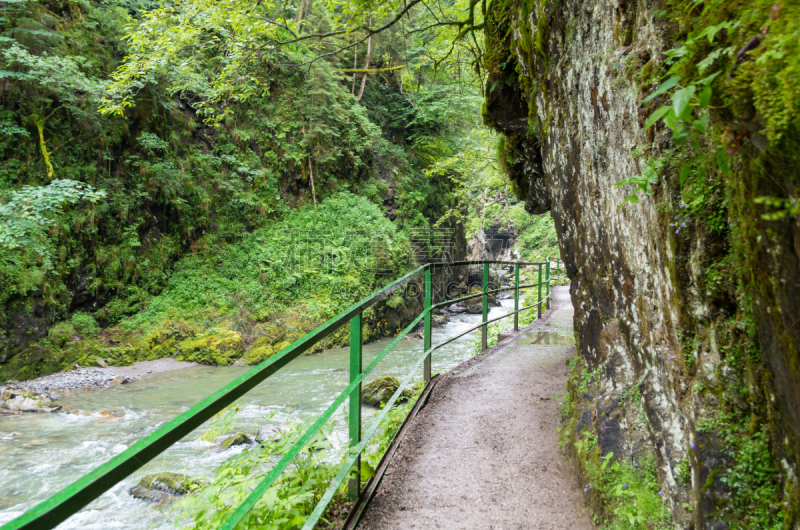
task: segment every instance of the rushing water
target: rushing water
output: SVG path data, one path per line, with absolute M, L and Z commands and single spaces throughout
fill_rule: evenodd
M 211 393 L 245 372 L 249 368 L 196 366 L 180 370 L 155 374 L 145 379 L 101 390 L 87 391 L 58 400 L 73 413 L 34 414 L 0 417 L 0 524 L 11 520 L 63 488 Z M 296 359 L 241 399 L 236 429 L 250 433 L 267 424 L 285 424 L 318 417 L 348 384 L 349 351 L 345 347 Z M 127 492 L 145 474 L 170 471 L 197 477 L 210 476 L 220 463 L 243 449 L 237 446 L 223 451 L 217 445 L 199 440 L 206 428 L 202 426 L 62 524 L 59 528 L 125 529 L 174 528 L 168 506 L 156 506 L 151 502 L 135 499 Z M 382 375 L 404 378 L 422 351 L 422 340 L 406 338 L 397 345 L 368 377 L 368 382 Z M 475 350 L 470 341 L 476 331 L 435 351 L 432 366 L 434 373 L 447 371 L 471 356 Z M 447 325 L 433 330 L 433 344 L 457 335 L 480 320 L 480 315 L 455 315 Z M 388 345 L 390 338 L 363 346 L 364 367 Z M 339 445 L 346 441 L 346 422 L 340 420 L 332 443 Z M 502 308 L 491 308 L 489 318 L 498 317 L 513 306 L 513 301 L 505 300 Z M 376 410 L 364 407 L 363 425 L 368 426 Z M 100 415 L 108 410 L 125 412 L 123 416 Z M 345 407 L 341 407 L 336 418 L 343 420 Z

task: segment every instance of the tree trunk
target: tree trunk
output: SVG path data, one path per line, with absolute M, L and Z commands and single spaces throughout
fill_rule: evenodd
M 371 51 L 371 35 L 367 41 L 367 52 L 365 60 L 365 64 L 364 68 L 367 69 L 369 68 L 369 64 Z M 365 88 L 367 76 L 368 75 L 366 72 L 363 74 L 362 81 L 360 91 L 356 101 L 361 101 Z
M 353 74 L 352 85 L 351 90 L 351 94 L 355 95 L 355 90 L 357 73 L 354 71 Z M 357 68 L 358 53 L 358 49 L 357 44 L 354 48 L 354 70 L 356 70 Z M 356 33 L 356 41 L 358 37 Z
M 312 10 L 313 0 L 300 0 L 300 2 L 296 18 L 296 22 L 300 23 L 310 15 Z
M 315 209 L 316 211 L 317 206 L 315 194 L 314 182 L 312 166 L 311 158 L 309 155 L 309 170 L 310 178 L 312 193 L 312 197 Z

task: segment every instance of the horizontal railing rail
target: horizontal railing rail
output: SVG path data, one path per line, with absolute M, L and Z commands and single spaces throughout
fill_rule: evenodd
M 265 476 L 220 528 L 232 530 L 243 520 L 291 462 L 312 439 L 345 401 L 349 399 L 348 425 L 350 446 L 345 462 L 306 522 L 304 528 L 313 528 L 331 500 L 355 466 L 355 476 L 349 480 L 349 494 L 354 500 L 361 492 L 360 463 L 361 453 L 391 408 L 422 366 L 424 381 L 431 381 L 431 352 L 481 327 L 481 350 L 486 350 L 488 324 L 514 315 L 514 329 L 518 331 L 518 314 L 536 307 L 540 318 L 543 304 L 550 306 L 550 284 L 556 277 L 550 278 L 550 261 L 542 262 L 522 262 L 485 260 L 423 265 L 355 304 L 211 395 L 51 497 L 2 526 L 0 530 L 52 529 L 154 458 L 346 323 L 350 324 L 350 377 L 348 385 Z M 362 370 L 361 339 L 362 312 L 366 309 L 389 296 L 424 272 L 424 309 L 366 368 Z M 421 320 L 424 321 L 423 352 L 399 387 L 361 436 L 361 385 L 365 378 Z M 431 345 L 431 317 L 434 309 L 478 297 L 482 297 L 482 321 L 466 331 L 435 346 Z M 475 265 L 483 266 L 482 292 L 464 297 L 432 304 L 432 270 Z M 513 311 L 488 321 L 488 294 L 512 289 L 514 293 L 515 306 Z M 489 290 L 489 268 L 492 264 L 514 266 L 514 286 Z M 524 266 L 538 266 L 538 283 L 519 286 L 520 268 Z M 538 287 L 538 302 L 519 309 L 520 289 Z M 560 271 L 560 260 L 556 261 L 556 270 Z

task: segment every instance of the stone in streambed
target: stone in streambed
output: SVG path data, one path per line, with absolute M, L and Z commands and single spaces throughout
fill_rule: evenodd
M 39 412 L 46 413 L 61 410 L 62 406 L 46 397 L 25 392 L 15 392 L 4 392 L 0 398 L 0 408 L 13 413 L 28 412 Z
M 153 474 L 147 475 L 141 479 L 137 486 L 130 489 L 129 492 L 133 497 L 140 499 L 160 502 L 190 493 L 202 485 L 202 481 L 185 475 L 168 472 Z
M 288 430 L 288 427 L 283 425 L 269 425 L 261 429 L 256 439 L 259 443 L 267 442 L 276 443 L 280 441 L 284 432 Z
M 221 444 L 222 448 L 227 449 L 234 446 L 243 445 L 248 445 L 253 443 L 253 440 L 246 434 L 242 432 L 237 432 L 237 433 L 223 440 Z
M 399 381 L 395 378 L 391 376 L 382 376 L 363 387 L 361 397 L 363 403 L 370 406 L 379 407 L 381 403 L 387 402 L 399 387 Z M 412 396 L 411 391 L 404 390 L 399 401 L 407 400 Z

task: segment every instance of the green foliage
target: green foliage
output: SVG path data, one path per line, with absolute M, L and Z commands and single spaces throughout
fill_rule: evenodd
M 91 337 L 97 335 L 100 329 L 96 321 L 92 315 L 80 312 L 77 312 L 72 314 L 70 322 L 77 333 L 81 335 Z
M 762 153 L 778 145 L 798 127 L 797 110 L 800 106 L 800 91 L 798 49 L 797 6 L 776 4 L 766 1 L 734 6 L 727 2 L 716 1 L 705 4 L 701 11 L 685 1 L 673 1 L 666 13 L 679 24 L 685 37 L 677 48 L 666 51 L 667 79 L 645 99 L 645 103 L 670 95 L 671 101 L 656 108 L 647 121 L 645 129 L 662 120 L 672 132 L 672 138 L 679 151 L 678 178 L 680 187 L 702 185 L 716 172 L 730 174 L 730 157 L 739 151 L 749 133 L 740 130 L 750 120 L 751 141 Z M 759 202 L 778 209 L 765 215 L 778 219 L 793 214 L 790 197 L 761 197 Z M 712 198 L 694 192 L 696 200 L 700 195 L 707 201 Z M 657 181 L 659 170 L 652 175 Z
M 55 7 L 33 2 L 11 2 L 2 9 L 4 32 L 0 44 L 0 75 L 4 80 L 4 107 L 0 112 L 0 192 L 6 199 L 51 182 L 75 182 L 87 193 L 71 207 L 54 208 L 39 224 L 1 223 L 16 247 L 0 249 L 0 352 L 13 355 L 39 337 L 13 337 L 6 322 L 11 314 L 31 313 L 34 300 L 50 318 L 68 318 L 72 298 L 78 291 L 100 325 L 111 326 L 150 307 L 127 331 L 151 328 L 170 310 L 208 327 L 247 307 L 240 327 L 285 310 L 309 316 L 299 330 L 380 282 L 358 273 L 340 279 L 341 267 L 318 274 L 283 270 L 275 246 L 261 249 L 273 255 L 255 271 L 250 260 L 242 290 L 214 262 L 218 254 L 225 268 L 251 259 L 237 245 L 293 229 L 291 215 L 281 227 L 276 224 L 288 214 L 345 191 L 368 197 L 375 205 L 396 204 L 397 227 L 426 227 L 456 205 L 448 176 L 423 171 L 465 148 L 459 139 L 463 127 L 474 127 L 476 100 L 458 88 L 473 81 L 452 45 L 465 52 L 470 43 L 451 44 L 458 27 L 407 34 L 409 28 L 428 26 L 431 14 L 413 12 L 372 41 L 372 64 L 381 68 L 365 77 L 363 98 L 345 69 L 364 58 L 365 41 L 321 58 L 317 55 L 353 44 L 353 28 L 389 17 L 399 3 L 318 6 L 298 17 L 299 5 L 257 4 L 244 8 L 192 1 L 164 6 L 123 0 Z M 178 306 L 164 307 L 157 297 L 168 284 L 178 262 L 178 276 L 166 293 Z M 408 249 L 390 248 L 386 275 L 408 265 L 391 262 Z M 273 49 L 270 38 L 292 39 L 291 32 L 312 37 Z M 455 17 L 468 3 L 461 1 L 445 6 L 446 17 Z M 253 272 L 270 281 L 267 296 L 251 277 Z M 322 42 L 312 35 L 345 29 Z M 301 69 L 288 65 L 310 58 L 319 59 Z M 124 61 L 111 86 L 104 79 Z M 209 279 L 188 271 L 194 266 L 209 273 Z M 105 105 L 114 117 L 99 115 L 97 105 Z M 432 67 L 431 52 L 446 56 Z M 400 64 L 405 68 L 383 71 L 385 66 Z M 376 215 L 373 209 L 362 220 L 368 222 Z M 11 203 L 2 210 L 14 218 Z M 197 296 L 200 285 L 210 290 Z M 267 271 L 278 270 L 275 281 Z
M 488 324 L 487 331 L 487 347 L 490 348 L 498 343 L 499 334 L 511 328 L 513 324 L 513 317 L 509 317 L 506 319 L 500 320 L 496 322 Z M 480 330 L 478 330 L 470 341 L 470 343 L 473 347 L 474 354 L 476 355 L 480 353 L 482 344 Z
M 307 208 L 287 214 L 284 218 L 248 235 L 239 243 L 218 250 L 212 258 L 190 255 L 176 264 L 174 273 L 161 294 L 151 299 L 146 309 L 123 323 L 123 330 L 132 331 L 158 325 L 170 319 L 192 319 L 199 322 L 222 321 L 243 309 L 255 319 L 293 307 L 297 300 L 304 300 L 304 312 L 313 319 L 326 320 L 385 283 L 385 278 L 395 278 L 412 266 L 409 240 L 385 217 L 378 207 L 364 198 L 344 192 L 324 200 L 317 209 Z
M 552 259 L 561 255 L 558 243 L 558 238 L 555 230 L 553 218 L 549 212 L 538 216 L 530 216 L 532 222 L 524 230 L 518 238 L 515 248 L 520 254 L 520 259 L 524 261 L 543 261 L 548 257 Z
M 377 467 L 380 461 L 400 428 L 416 402 L 424 387 L 424 382 L 421 381 L 415 385 L 411 386 L 405 392 L 411 393 L 406 403 L 394 406 L 387 414 L 378 430 L 365 448 L 364 453 L 364 460 L 369 464 L 369 468 L 373 469 Z M 380 411 L 376 411 L 375 416 L 380 415 Z
M 593 458 L 587 468 L 587 476 L 593 486 L 588 494 L 596 497 L 603 505 L 609 516 L 604 522 L 609 530 L 657 530 L 672 528 L 671 514 L 659 490 L 659 480 L 654 458 L 648 455 L 637 462 L 616 460 L 612 462 L 613 452 L 599 458 Z
M 45 236 L 45 230 L 55 224 L 57 216 L 63 212 L 64 206 L 85 200 L 92 204 L 96 204 L 98 200 L 106 196 L 105 191 L 95 191 L 91 186 L 70 180 L 53 180 L 49 185 L 40 187 L 26 186 L 20 190 L 11 192 L 6 196 L 7 202 L 0 206 L 0 261 L 8 266 L 20 261 L 24 262 L 33 253 L 33 259 L 41 259 L 47 268 L 52 267 L 51 256 Z
M 218 528 L 248 496 L 251 489 L 263 479 L 269 469 L 293 446 L 309 426 L 304 424 L 296 424 L 283 432 L 279 442 L 267 441 L 254 449 L 247 449 L 223 462 L 216 470 L 214 477 L 189 496 L 179 501 L 173 508 L 176 515 L 189 522 L 182 523 L 183 528 L 202 529 Z M 257 528 L 281 530 L 299 528 L 304 524 L 339 468 L 340 455 L 333 452 L 325 438 L 332 433 L 330 424 L 316 435 L 283 473 L 275 484 L 269 488 L 241 523 L 246 528 Z M 341 488 L 335 500 L 341 501 L 346 493 Z
M 718 498 L 716 509 L 731 523 L 731 527 L 735 529 L 757 528 L 778 529 L 784 528 L 783 519 L 783 510 L 776 508 L 781 505 L 782 489 L 777 477 L 777 464 L 771 452 L 768 434 L 753 422 L 754 418 L 742 415 L 727 413 L 718 413 L 698 423 L 697 429 L 699 433 L 713 438 L 718 445 L 720 451 L 730 457 L 730 463 L 724 467 L 715 469 L 704 488 L 713 487 L 713 479 L 718 479 L 731 494 L 725 498 Z

